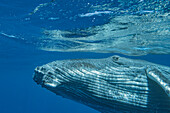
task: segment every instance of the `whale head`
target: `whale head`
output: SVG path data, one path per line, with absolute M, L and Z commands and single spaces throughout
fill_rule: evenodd
M 36 68 L 34 74 L 33 78 L 36 83 L 60 96 L 73 100 L 91 107 L 101 112 L 111 113 L 115 112 L 141 112 L 139 113 L 148 112 L 166 112 L 170 110 L 169 99 L 165 92 L 159 83 L 158 83 L 160 79 L 162 79 L 161 83 L 168 83 L 169 79 L 164 80 L 164 75 L 168 73 L 169 68 L 165 67 L 155 64 L 144 61 L 125 58 L 117 56 L 112 56 L 112 57 L 101 59 L 84 59 L 55 61 Z M 162 77 L 158 80 L 154 78 L 149 75 L 151 72 L 157 75 L 157 77 Z M 159 73 L 156 71 L 158 66 L 161 70 Z M 162 70 L 165 69 L 166 73 Z

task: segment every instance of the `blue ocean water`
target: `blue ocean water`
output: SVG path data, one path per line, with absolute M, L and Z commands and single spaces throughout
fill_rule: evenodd
M 32 79 L 35 67 L 57 60 L 84 58 L 105 58 L 116 54 L 117 55 L 124 56 L 129 58 L 140 59 L 163 65 L 170 66 L 169 43 L 166 46 L 157 41 L 163 49 L 158 49 L 147 53 L 152 53 L 140 56 L 121 54 L 125 52 L 103 52 L 105 53 L 94 51 L 75 51 L 76 49 L 69 50 L 73 45 L 75 40 L 71 40 L 72 36 L 75 38 L 82 36 L 88 38 L 93 34 L 97 34 L 94 29 L 93 33 L 85 31 L 87 28 L 105 24 L 110 22 L 110 20 L 117 15 L 127 15 L 122 11 L 131 10 L 130 14 L 137 14 L 140 16 L 146 13 L 160 12 L 161 15 L 169 15 L 169 8 L 165 8 L 169 6 L 169 0 L 154 0 L 163 4 L 164 4 L 164 10 L 162 9 L 153 10 L 152 8 L 148 9 L 145 6 L 142 11 L 136 11 L 135 7 L 129 7 L 143 2 L 144 5 L 145 0 L 140 0 L 136 2 L 128 0 L 129 5 L 122 7 L 118 10 L 115 7 L 119 6 L 121 2 L 125 4 L 123 0 L 75 0 L 36 0 L 0 0 L 0 70 L 0 113 L 63 113 L 97 113 L 99 112 L 86 106 L 58 96 L 36 84 Z M 47 39 L 45 33 L 49 36 L 51 36 L 51 31 L 47 33 L 47 30 L 59 30 L 63 33 L 56 35 L 56 31 L 53 35 L 60 36 L 61 34 L 64 41 L 70 41 L 70 43 L 59 43 L 62 45 L 55 45 L 55 43 L 51 43 L 51 39 Z M 77 34 L 69 33 L 62 31 L 73 31 L 76 29 L 86 29 L 80 33 L 86 32 L 86 35 L 79 34 L 80 30 L 76 31 Z M 163 35 L 158 35 L 169 38 L 169 29 L 165 28 L 161 33 L 166 33 Z M 154 51 L 159 51 L 162 50 L 165 52 L 158 54 Z M 69 40 L 64 40 L 66 35 L 68 35 Z M 162 19 L 166 26 L 168 21 Z M 158 29 L 150 31 L 153 32 L 158 32 Z M 39 37 L 46 37 L 43 41 Z M 94 42 L 100 43 L 101 42 L 94 39 Z M 156 5 L 153 9 L 157 9 Z M 43 44 L 47 41 L 47 45 Z M 54 44 L 54 48 L 50 46 Z M 63 44 L 66 47 L 63 49 Z M 148 46 L 155 46 L 155 44 Z

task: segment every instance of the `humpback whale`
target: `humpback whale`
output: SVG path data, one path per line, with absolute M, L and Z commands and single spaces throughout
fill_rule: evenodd
M 66 60 L 54 61 L 45 65 L 36 67 L 34 74 L 33 79 L 36 83 L 60 96 L 73 100 L 86 105 L 103 113 L 150 113 L 170 113 L 170 68 L 168 67 L 141 60 L 130 59 L 118 56 L 112 56 L 107 58 L 101 59 L 82 59 Z

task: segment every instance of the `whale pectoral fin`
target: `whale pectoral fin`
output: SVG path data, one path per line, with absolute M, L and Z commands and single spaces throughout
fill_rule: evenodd
M 170 72 L 169 68 L 164 66 L 163 66 L 158 65 L 154 66 L 147 68 L 146 72 L 147 70 L 147 76 L 152 80 L 159 84 L 161 86 L 168 96 L 169 98 L 170 96 Z

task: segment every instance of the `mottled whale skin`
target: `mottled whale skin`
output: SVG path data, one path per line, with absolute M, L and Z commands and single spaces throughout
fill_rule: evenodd
M 55 61 L 42 66 L 37 67 L 34 74 L 33 78 L 36 83 L 44 87 L 58 95 L 81 103 L 93 108 L 103 113 L 170 113 L 170 67 L 163 66 L 145 61 L 139 60 L 130 59 L 122 57 L 116 56 L 112 56 L 112 57 L 101 59 L 64 60 L 60 61 Z

